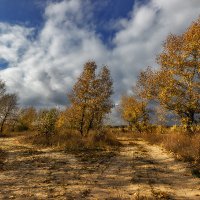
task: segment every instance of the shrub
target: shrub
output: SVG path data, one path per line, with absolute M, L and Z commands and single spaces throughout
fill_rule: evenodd
M 46 142 L 48 146 L 49 142 L 51 136 L 56 132 L 56 123 L 58 116 L 58 111 L 56 109 L 53 109 L 49 110 L 41 110 L 38 116 L 37 125 L 37 126 L 39 133 L 44 134 L 45 138 L 46 136 Z
M 32 134 L 29 134 L 24 140 L 38 146 L 50 146 L 61 149 L 64 149 L 68 151 L 78 151 L 84 149 L 100 149 L 114 147 L 119 146 L 120 144 L 116 138 L 115 135 L 110 132 L 106 131 L 98 132 L 94 131 L 90 131 L 87 137 L 80 137 L 80 133 L 79 132 L 75 130 L 66 129 L 61 131 L 60 130 L 58 131 L 50 137 L 48 143 L 45 134 L 40 133 L 36 132 L 32 132 Z

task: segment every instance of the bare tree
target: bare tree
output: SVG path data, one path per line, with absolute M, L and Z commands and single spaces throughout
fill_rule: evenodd
M 15 112 L 17 108 L 17 96 L 14 94 L 4 94 L 0 99 L 0 133 L 4 132 L 3 131 L 4 126 L 7 121 L 12 120 L 13 120 L 14 116 L 15 116 Z

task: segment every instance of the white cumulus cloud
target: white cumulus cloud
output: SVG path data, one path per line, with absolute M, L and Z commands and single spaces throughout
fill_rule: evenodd
M 89 60 L 95 60 L 99 66 L 105 64 L 110 66 L 114 81 L 116 95 L 114 100 L 118 101 L 120 95 L 125 92 L 130 90 L 140 70 L 150 65 L 155 66 L 155 57 L 161 50 L 161 46 L 163 41 L 170 32 L 177 34 L 181 33 L 189 26 L 192 21 L 197 19 L 200 9 L 199 0 L 181 1 L 183 0 L 153 0 L 143 5 L 135 4 L 129 19 L 122 19 L 116 22 L 118 29 L 112 41 L 113 48 L 108 47 L 99 37 L 98 33 L 96 33 L 94 27 L 87 24 L 87 19 L 92 17 L 91 13 L 87 14 L 86 9 L 91 10 L 89 1 L 73 0 L 63 0 L 63 1 L 50 3 L 46 8 L 44 14 L 44 24 L 36 37 L 32 37 L 34 30 L 23 26 L 0 23 L 0 59 L 5 59 L 8 63 L 8 67 L 0 71 L 1 78 L 6 81 L 9 91 L 18 93 L 21 105 L 50 106 L 67 104 L 66 94 L 71 88 L 82 69 L 83 64 Z

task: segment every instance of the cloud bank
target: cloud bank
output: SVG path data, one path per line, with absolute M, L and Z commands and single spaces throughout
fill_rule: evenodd
M 114 81 L 115 94 L 114 98 L 117 103 L 120 95 L 130 90 L 135 81 L 140 70 L 150 66 L 156 66 L 155 57 L 161 50 L 162 43 L 170 32 L 172 33 L 179 34 L 185 30 L 199 15 L 200 5 L 198 0 L 183 1 L 181 0 L 152 0 L 142 6 L 136 2 L 128 19 L 121 19 L 115 22 L 113 27 L 117 27 L 115 35 L 112 40 L 112 48 L 106 44 L 101 40 L 92 23 L 92 19 L 95 8 L 89 1 L 73 0 L 63 0 L 63 1 L 49 3 L 45 9 L 44 16 L 44 25 L 35 38 L 33 35 L 36 30 L 20 25 L 13 25 L 4 23 L 0 23 L 0 59 L 5 60 L 9 65 L 0 71 L 0 75 L 1 79 L 5 80 L 9 91 L 18 93 L 20 104 L 24 106 L 44 106 L 67 105 L 66 93 L 70 91 L 77 78 L 81 72 L 83 64 L 89 60 L 95 60 L 98 65 L 109 65 Z

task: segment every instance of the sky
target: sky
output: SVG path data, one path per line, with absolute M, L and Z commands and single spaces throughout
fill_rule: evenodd
M 85 0 L 0 0 L 0 78 L 6 82 L 8 91 L 17 93 L 19 97 L 19 104 L 22 106 L 34 106 L 41 107 L 64 106 L 68 104 L 66 95 L 71 89 L 77 78 L 81 73 L 84 63 L 90 60 L 95 60 L 99 67 L 106 65 L 110 68 L 114 83 L 114 92 L 113 99 L 117 104 L 122 94 L 130 93 L 131 89 L 135 82 L 140 71 L 144 69 L 148 66 L 157 67 L 155 60 L 157 54 L 161 53 L 163 42 L 169 33 L 176 34 L 182 34 L 192 22 L 197 19 L 200 13 L 200 0 Z

